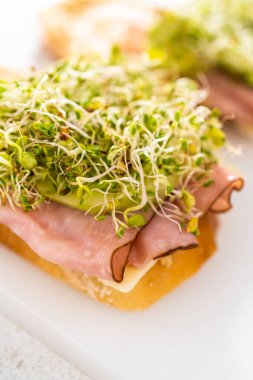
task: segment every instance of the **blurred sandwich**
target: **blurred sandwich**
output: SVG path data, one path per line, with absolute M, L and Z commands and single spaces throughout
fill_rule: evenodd
M 96 52 L 100 54 L 107 55 L 113 45 L 120 45 L 121 49 L 130 52 L 141 52 L 146 46 L 146 32 L 154 19 L 153 9 L 143 3 L 132 3 L 128 1 L 106 0 L 68 0 L 45 11 L 41 15 L 42 30 L 44 39 L 45 46 L 58 58 L 65 57 L 72 54 L 87 54 Z
M 205 1 L 197 0 L 189 6 L 185 6 L 179 13 L 161 12 L 150 33 L 150 49 L 151 55 L 161 57 L 163 65 L 176 75 L 188 75 L 198 77 L 200 73 L 205 73 L 210 91 L 208 102 L 210 106 L 218 106 L 226 114 L 236 118 L 241 127 L 253 130 L 253 0 L 209 0 Z

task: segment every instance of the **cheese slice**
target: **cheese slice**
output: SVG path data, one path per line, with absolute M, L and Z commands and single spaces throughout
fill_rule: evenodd
M 127 293 L 131 291 L 137 284 L 146 273 L 155 265 L 157 261 L 155 260 L 151 260 L 150 262 L 146 264 L 143 268 L 137 268 L 129 265 L 125 267 L 124 277 L 123 281 L 120 283 L 118 283 L 114 281 L 102 280 L 100 279 L 101 282 L 107 286 L 109 286 L 123 293 Z

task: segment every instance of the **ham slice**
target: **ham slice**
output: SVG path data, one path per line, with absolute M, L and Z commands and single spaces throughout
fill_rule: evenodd
M 138 232 L 138 229 L 130 229 L 125 232 L 124 238 L 120 239 L 116 237 L 111 217 L 107 217 L 104 221 L 95 221 L 94 217 L 90 215 L 86 215 L 81 211 L 54 203 L 47 204 L 45 203 L 37 210 L 26 213 L 22 210 L 17 208 L 14 210 L 6 205 L 0 209 L 0 223 L 5 225 L 11 229 L 15 234 L 21 238 L 41 257 L 49 261 L 90 275 L 94 275 L 103 279 L 121 281 L 123 277 L 123 273 L 131 247 L 130 243 L 134 240 Z
M 111 217 L 109 216 L 103 221 L 96 221 L 92 215 L 85 215 L 82 211 L 74 209 L 53 202 L 42 204 L 39 209 L 26 213 L 22 210 L 17 208 L 14 210 L 7 205 L 0 208 L 0 223 L 5 225 L 24 241 L 39 255 L 46 260 L 75 270 L 107 280 L 122 281 L 125 267 L 128 262 L 137 267 L 141 267 L 151 260 L 173 252 L 178 249 L 186 249 L 197 245 L 196 237 L 192 234 L 180 229 L 176 223 L 165 218 L 155 215 L 142 230 L 130 229 L 125 231 L 124 237 L 120 239 L 116 237 Z M 233 189 L 240 190 L 243 183 L 241 179 L 232 175 L 224 169 L 218 166 L 213 171 L 212 177 L 215 181 L 214 185 L 207 188 L 200 188 L 196 190 L 197 206 L 203 213 L 210 209 L 214 211 L 223 211 L 230 206 L 230 195 Z
M 137 237 L 134 243 L 130 254 L 129 261 L 133 266 L 141 267 L 151 260 L 163 256 L 170 254 L 179 249 L 189 249 L 195 247 L 198 243 L 196 237 L 192 234 L 187 232 L 184 229 L 180 230 L 177 224 L 170 220 L 155 215 L 149 224 L 143 228 Z M 196 206 L 203 214 L 210 210 L 214 212 L 221 212 L 226 211 L 231 208 L 230 198 L 233 190 L 241 190 L 243 183 L 242 179 L 230 173 L 224 168 L 219 166 L 215 166 L 209 178 L 213 180 L 214 184 L 209 187 L 199 187 L 195 193 L 196 201 Z
M 207 74 L 207 78 L 210 88 L 210 94 L 207 102 L 209 106 L 215 106 L 219 108 L 224 114 L 228 114 L 233 115 L 238 122 L 242 124 L 249 125 L 253 124 L 253 89 L 230 78 L 226 75 L 220 72 L 216 71 L 212 71 Z
M 189 249 L 197 246 L 198 242 L 195 236 L 191 233 L 189 233 L 184 230 L 181 231 L 178 225 L 174 221 L 155 215 L 148 225 L 139 233 L 134 243 L 130 254 L 129 261 L 130 264 L 137 267 L 142 267 L 147 264 L 151 260 L 170 254 L 179 249 Z
M 208 187 L 202 187 L 197 189 L 195 193 L 196 203 L 196 207 L 204 213 L 205 213 L 209 210 L 213 212 L 223 212 L 227 211 L 232 207 L 231 202 L 231 195 L 233 190 L 240 191 L 244 185 L 243 179 L 233 174 L 228 171 L 223 167 L 217 165 L 214 167 L 212 172 L 208 178 L 209 179 L 214 181 L 214 184 Z

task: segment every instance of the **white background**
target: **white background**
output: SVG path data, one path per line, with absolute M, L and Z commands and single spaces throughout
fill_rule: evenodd
M 38 15 L 41 10 L 46 8 L 52 4 L 57 3 L 57 1 L 51 0 L 1 0 L 0 15 L 1 13 L 0 32 L 0 65 L 18 69 L 27 68 L 34 64 L 43 64 L 44 55 L 41 51 L 40 35 L 40 31 L 38 19 Z

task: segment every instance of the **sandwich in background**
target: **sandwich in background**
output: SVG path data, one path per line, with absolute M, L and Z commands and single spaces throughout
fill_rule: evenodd
M 235 120 L 240 126 L 252 133 L 253 127 L 253 0 L 209 0 L 205 1 L 197 0 L 177 13 L 161 11 L 149 35 L 149 49 L 151 56 L 160 58 L 163 63 L 163 67 L 167 68 L 176 76 L 186 75 L 197 78 L 204 72 L 207 80 L 206 84 L 211 91 L 207 101 L 210 106 L 218 106 L 224 114 L 235 116 Z
M 145 6 L 142 2 L 135 4 L 128 2 L 106 1 L 77 1 L 71 0 L 46 11 L 42 16 L 45 45 L 57 56 L 66 56 L 74 52 L 82 52 L 86 54 L 92 51 L 107 54 L 112 44 L 117 44 L 125 51 L 136 53 L 147 50 L 152 58 L 160 60 L 162 67 L 167 68 L 171 77 L 189 76 L 199 79 L 202 85 L 209 87 L 210 92 L 208 100 L 208 105 L 219 107 L 228 119 L 234 119 L 244 129 L 252 133 L 253 115 L 253 19 L 253 0 L 220 0 L 194 1 L 175 12 L 167 10 L 158 10 L 155 2 Z
M 109 0 L 67 0 L 62 3 L 55 6 L 43 12 L 40 19 L 42 26 L 43 37 L 45 45 L 52 54 L 58 58 L 66 57 L 72 54 L 83 54 L 98 53 L 104 55 L 109 55 L 112 45 L 119 45 L 123 51 L 136 53 L 144 50 L 146 46 L 146 32 L 154 20 L 153 7 L 148 6 L 143 3 L 125 1 Z

